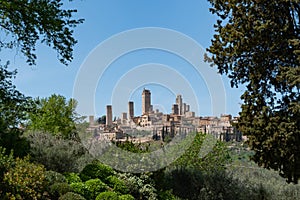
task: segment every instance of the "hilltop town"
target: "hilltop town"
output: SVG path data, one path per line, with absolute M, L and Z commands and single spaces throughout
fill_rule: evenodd
M 214 116 L 207 117 L 195 116 L 195 112 L 191 111 L 191 107 L 183 101 L 182 95 L 177 95 L 175 102 L 172 106 L 172 113 L 166 114 L 159 111 L 158 109 L 154 110 L 151 104 L 151 91 L 147 89 L 144 89 L 141 96 L 142 98 L 142 116 L 135 116 L 134 111 L 134 102 L 130 101 L 128 103 L 128 113 L 122 113 L 118 119 L 113 120 L 112 109 L 113 109 L 112 105 L 106 105 L 106 119 L 105 124 L 96 124 L 95 121 L 94 116 L 89 116 L 89 126 L 87 130 L 94 133 L 94 136 L 100 139 L 116 140 L 120 141 L 125 140 L 144 142 L 154 140 L 164 140 L 167 138 L 171 138 L 178 134 L 187 134 L 192 131 L 195 131 L 213 135 L 217 139 L 224 141 L 242 141 L 243 139 L 242 134 L 233 126 L 237 121 L 238 117 L 233 117 L 228 114 L 223 114 L 219 117 Z

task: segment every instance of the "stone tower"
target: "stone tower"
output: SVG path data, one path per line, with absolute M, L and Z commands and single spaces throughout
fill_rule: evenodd
M 142 95 L 142 114 L 145 115 L 143 114 L 148 114 L 150 112 L 151 106 L 151 94 L 150 90 L 148 90 L 144 89 Z
M 107 105 L 106 108 L 106 114 L 107 112 L 106 117 L 106 126 L 112 126 L 112 106 L 111 105 Z
M 176 103 L 178 106 L 178 113 L 179 115 L 183 115 L 183 107 L 182 96 L 181 95 L 177 95 L 176 99 Z
M 129 103 L 128 101 L 128 110 L 129 108 L 128 112 L 128 116 L 129 120 L 134 118 L 134 102 L 130 101 Z
M 176 115 L 180 114 L 179 113 L 178 105 L 177 104 L 173 104 L 172 109 L 172 114 Z

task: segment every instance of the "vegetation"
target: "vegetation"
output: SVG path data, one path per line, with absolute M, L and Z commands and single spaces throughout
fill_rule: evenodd
M 289 182 L 297 183 L 300 176 L 300 140 L 299 136 L 300 132 L 300 75 L 300 56 L 299 52 L 300 44 L 300 22 L 299 18 L 300 10 L 299 0 L 250 1 L 244 0 L 229 1 L 217 0 L 209 0 L 212 6 L 211 12 L 217 15 L 218 19 L 215 28 L 216 33 L 208 50 L 212 56 L 208 59 L 216 66 L 221 74 L 226 74 L 231 80 L 231 87 L 237 87 L 242 83 L 247 89 L 241 97 L 243 101 L 238 127 L 243 134 L 248 136 L 248 145 L 255 153 L 252 158 L 260 166 L 278 171 Z
M 84 21 L 81 19 L 77 20 L 73 18 L 73 14 L 78 10 L 67 10 L 63 9 L 63 4 L 61 0 L 30 1 L 24 0 L 18 1 L 0 1 L 0 11 L 1 15 L 0 24 L 0 31 L 5 33 L 8 37 L 4 40 L 0 40 L 0 51 L 4 48 L 14 49 L 19 49 L 22 54 L 27 57 L 27 62 L 31 65 L 35 64 L 35 61 L 37 57 L 35 53 L 37 42 L 41 42 L 52 48 L 57 52 L 60 62 L 66 65 L 72 60 L 73 47 L 77 42 L 73 37 L 73 28 Z
M 162 148 L 166 159 L 184 147 L 188 147 L 183 154 L 170 164 L 154 172 L 125 173 L 114 169 L 92 158 L 80 142 L 77 134 L 84 134 L 88 123 L 78 123 L 75 111 L 76 101 L 72 99 L 68 101 L 63 96 L 53 95 L 48 98 L 33 100 L 17 91 L 12 81 L 17 72 L 7 70 L 8 63 L 0 68 L 0 199 L 38 199 L 81 200 L 106 199 L 127 200 L 138 199 L 142 200 L 179 199 L 300 199 L 300 186 L 287 184 L 284 179 L 297 184 L 300 175 L 299 138 L 299 53 L 299 4 L 297 0 L 253 1 L 239 0 L 233 1 L 211 0 L 213 8 L 210 10 L 220 18 L 215 26 L 217 32 L 209 49 L 211 56 L 210 61 L 217 66 L 220 72 L 229 75 L 232 86 L 246 85 L 247 90 L 242 97 L 244 102 L 238 128 L 250 137 L 248 145 L 255 151 L 248 151 L 242 144 L 215 142 L 212 149 L 205 149 L 209 135 L 199 134 L 191 134 L 179 144 L 170 142 L 167 149 L 159 142 L 140 144 L 116 142 L 116 146 L 131 153 L 145 154 Z M 29 64 L 36 64 L 35 46 L 38 41 L 45 43 L 56 50 L 62 63 L 67 65 L 72 59 L 72 50 L 76 41 L 72 36 L 74 27 L 83 21 L 72 19 L 75 10 L 64 10 L 62 0 L 28 1 L 19 1 L 0 1 L 0 30 L 7 34 L 11 40 L 0 41 L 0 51 L 4 48 L 20 48 L 21 53 L 25 55 Z M 109 149 L 106 153 L 107 158 L 118 164 L 119 169 L 127 169 L 133 166 L 123 166 L 130 156 L 112 158 Z M 145 156 L 144 163 L 151 169 L 156 166 L 156 160 Z M 249 161 L 249 157 L 266 168 L 280 171 L 281 178 L 276 172 L 259 167 Z M 98 119 L 98 123 L 105 123 L 105 115 Z M 146 135 L 149 132 L 137 132 L 135 136 Z
M 64 96 L 52 94 L 49 98 L 37 99 L 36 102 L 36 107 L 33 112 L 29 112 L 29 121 L 27 125 L 27 129 L 29 130 L 47 132 L 66 138 L 74 137 L 76 129 L 75 123 L 77 119 L 78 115 L 75 111 L 77 103 L 75 100 L 71 99 L 68 102 Z
M 14 166 L 9 168 L 7 172 L 5 173 L 3 178 L 4 188 L 1 188 L 5 191 L 4 198 L 15 199 L 41 199 L 43 196 L 46 189 L 47 184 L 45 176 L 45 168 L 41 165 L 37 165 L 29 162 L 29 158 L 25 157 L 24 159 L 17 158 L 14 162 Z
M 22 124 L 27 118 L 27 114 L 32 108 L 30 98 L 26 97 L 17 90 L 13 84 L 12 80 L 16 75 L 16 71 L 8 71 L 8 62 L 5 66 L 0 65 L 0 146 L 5 147 L 9 151 L 13 149 L 16 156 L 25 156 L 29 147 L 27 141 L 20 137 L 22 134 L 22 130 L 19 129 L 20 124 Z
M 57 136 L 53 136 L 52 134 L 39 132 L 37 133 L 32 133 L 26 136 L 27 139 L 30 143 L 30 150 L 29 154 L 31 155 L 31 160 L 42 164 L 48 169 L 46 170 L 51 170 L 62 173 L 65 172 L 79 172 L 84 166 L 86 161 L 90 161 L 90 157 L 87 151 L 80 142 L 74 140 L 68 139 L 64 139 Z

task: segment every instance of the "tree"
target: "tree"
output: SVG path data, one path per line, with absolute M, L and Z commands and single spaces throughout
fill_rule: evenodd
M 66 98 L 60 95 L 53 94 L 48 98 L 37 99 L 37 103 L 36 106 L 35 111 L 29 114 L 29 120 L 27 128 L 30 130 L 48 132 L 54 135 L 59 135 L 64 138 L 68 138 L 73 135 L 76 131 L 75 123 L 78 116 L 75 110 L 77 103 L 74 99 L 66 100 Z
M 22 130 L 19 126 L 26 120 L 28 111 L 29 111 L 33 108 L 31 102 L 30 98 L 25 96 L 19 92 L 13 84 L 12 81 L 16 74 L 16 71 L 8 71 L 8 62 L 5 66 L 0 65 L 0 146 L 6 147 L 9 152 L 13 148 L 15 156 L 22 156 L 26 155 L 26 150 L 28 145 L 24 138 L 21 138 Z
M 106 115 L 102 115 L 104 116 L 98 118 L 97 121 L 98 124 L 106 124 Z
M 259 165 L 269 169 L 278 170 L 283 177 L 287 178 L 287 181 L 297 183 L 300 176 L 300 99 L 299 91 L 300 85 L 300 70 L 299 66 L 300 56 L 300 5 L 298 0 L 275 0 L 271 1 L 261 0 L 252 1 L 248 0 L 234 0 L 230 1 L 218 0 L 209 0 L 213 8 L 209 10 L 219 18 L 214 26 L 216 33 L 213 38 L 211 46 L 207 49 L 210 54 L 207 60 L 212 62 L 218 69 L 221 74 L 226 74 L 231 80 L 231 87 L 237 87 L 243 83 L 247 89 L 240 98 L 243 100 L 238 127 L 248 138 L 249 146 L 256 152 L 252 159 Z
M 6 35 L 5 39 L 0 39 L 0 51 L 4 48 L 18 48 L 23 55 L 27 57 L 27 62 L 31 65 L 35 64 L 36 56 L 35 52 L 36 48 L 36 43 L 40 41 L 50 47 L 57 51 L 58 57 L 61 63 L 67 65 L 72 59 L 73 46 L 78 42 L 73 37 L 73 28 L 84 21 L 81 19 L 76 20 L 72 18 L 73 14 L 78 10 L 67 10 L 63 9 L 63 4 L 61 0 L 22 0 L 14 1 L 8 0 L 10 1 L 0 1 L 0 11 L 1 15 L 0 22 L 0 31 Z

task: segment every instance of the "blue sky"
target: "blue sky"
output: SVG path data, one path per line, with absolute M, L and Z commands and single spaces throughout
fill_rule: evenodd
M 209 11 L 210 4 L 205 0 L 191 0 L 187 1 L 177 0 L 78 0 L 66 3 L 66 7 L 79 9 L 76 18 L 84 18 L 85 22 L 77 27 L 74 35 L 78 42 L 74 50 L 74 60 L 67 68 L 58 62 L 55 52 L 44 45 L 38 45 L 37 52 L 38 57 L 37 66 L 28 67 L 23 56 L 14 51 L 1 52 L 1 61 L 11 60 L 10 68 L 19 70 L 15 83 L 18 89 L 26 95 L 34 97 L 47 97 L 54 93 L 63 95 L 69 98 L 74 97 L 74 85 L 81 71 L 96 52 L 100 45 L 111 38 L 125 31 L 140 29 L 151 27 L 161 28 L 176 32 L 193 40 L 205 49 L 209 46 L 214 33 L 213 25 L 216 19 Z M 79 102 L 78 112 L 83 115 L 93 115 L 100 116 L 105 114 L 105 106 L 113 103 L 113 112 L 116 117 L 122 112 L 127 112 L 127 102 L 130 100 L 135 102 L 135 115 L 141 114 L 141 92 L 145 87 L 151 90 L 153 107 L 169 113 L 177 93 L 186 94 L 183 98 L 198 115 L 205 116 L 218 115 L 222 113 L 237 115 L 240 109 L 239 100 L 242 90 L 230 88 L 228 79 L 224 76 L 220 77 L 222 81 L 222 87 L 214 87 L 214 91 L 210 91 L 208 83 L 215 82 L 214 76 L 206 77 L 198 73 L 194 66 L 183 58 L 171 52 L 153 48 L 144 48 L 121 55 L 110 64 L 94 83 L 89 84 L 89 77 L 78 84 L 86 85 L 84 89 L 93 93 L 93 100 L 81 98 Z M 212 93 L 221 94 L 223 91 L 226 95 L 224 100 L 220 98 L 220 105 L 224 105 L 224 109 L 214 109 L 216 100 L 212 100 Z M 97 63 L 105 59 L 105 54 L 96 55 L 95 67 L 91 73 L 98 74 Z M 170 43 L 178 44 L 178 48 L 182 47 L 178 41 L 174 40 Z M 180 81 L 186 82 L 187 86 L 182 88 Z M 158 70 L 157 77 L 152 74 L 153 70 Z M 126 44 L 120 43 L 118 48 L 122 48 Z M 203 58 L 200 54 L 198 62 L 202 62 Z M 191 95 L 187 94 L 188 86 L 191 91 Z M 200 64 L 204 69 L 208 65 Z M 96 89 L 88 85 L 94 84 Z M 114 48 L 107 47 L 107 51 Z M 138 36 L 132 40 L 140 38 Z M 137 80 L 147 80 L 142 82 Z

